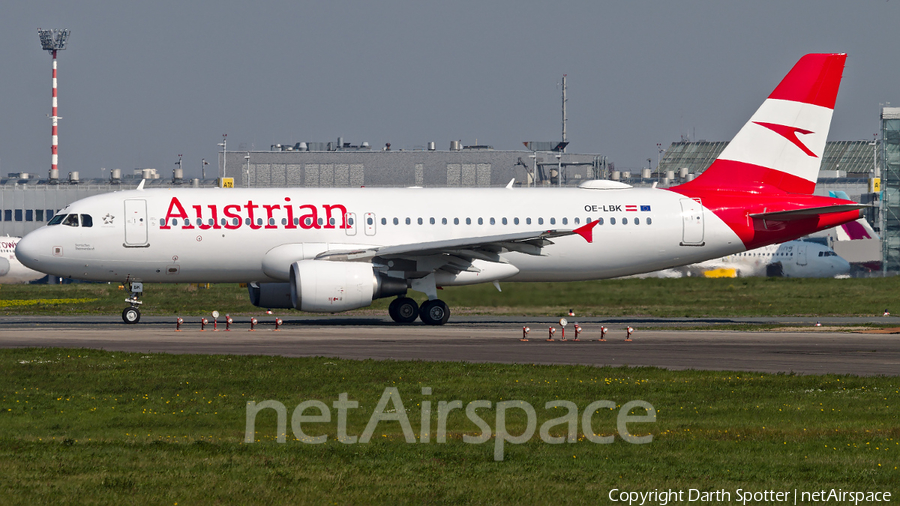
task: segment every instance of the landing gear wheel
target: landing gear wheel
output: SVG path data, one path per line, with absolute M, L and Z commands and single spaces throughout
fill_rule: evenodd
M 395 322 L 405 324 L 414 322 L 419 315 L 419 308 L 415 300 L 407 297 L 400 297 L 391 302 L 389 309 L 389 313 L 391 317 Z
M 137 307 L 130 307 L 123 310 L 122 315 L 123 319 L 126 324 L 135 324 L 139 322 L 141 314 Z
M 450 312 L 449 308 L 446 303 L 438 299 L 437 299 L 424 302 L 419 311 L 421 320 L 425 323 L 431 325 L 443 325 L 449 320 Z

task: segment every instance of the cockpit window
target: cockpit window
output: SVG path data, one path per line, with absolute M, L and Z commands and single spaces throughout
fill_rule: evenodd
M 79 227 L 78 216 L 77 214 L 68 214 L 62 222 L 63 226 L 64 225 L 75 227 Z
M 85 214 L 81 214 L 81 226 L 84 227 L 92 227 L 92 217 L 89 215 Z
M 61 223 L 62 221 L 66 216 L 67 215 L 58 214 L 60 215 L 56 215 L 49 221 L 48 225 L 57 225 Z

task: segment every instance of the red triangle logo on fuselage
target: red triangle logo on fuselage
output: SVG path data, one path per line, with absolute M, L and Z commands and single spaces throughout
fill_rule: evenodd
M 798 139 L 797 134 L 801 134 L 806 135 L 814 132 L 807 130 L 790 126 L 771 123 L 753 121 L 754 123 L 769 129 L 785 138 L 801 149 L 806 154 L 814 158 L 818 158 L 816 154 L 812 151 Z

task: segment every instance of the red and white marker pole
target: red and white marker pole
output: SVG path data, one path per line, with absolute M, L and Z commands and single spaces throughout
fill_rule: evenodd
M 627 342 L 631 342 L 632 341 L 631 337 L 634 330 L 630 325 L 626 329 L 626 337 L 625 341 Z
M 51 119 L 52 123 L 51 146 L 51 174 L 58 174 L 58 108 L 57 85 L 57 50 L 51 50 L 52 60 L 52 110 Z
M 608 330 L 605 326 L 601 326 L 600 329 L 600 337 L 597 342 L 604 342 L 606 341 L 605 336 Z

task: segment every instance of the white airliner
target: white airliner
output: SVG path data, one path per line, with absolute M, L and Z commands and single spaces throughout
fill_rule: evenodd
M 17 257 L 29 267 L 64 277 L 131 283 L 132 296 L 122 318 L 131 324 L 139 320 L 138 299 L 145 282 L 249 282 L 251 302 L 261 307 L 332 313 L 367 306 L 376 298 L 398 296 L 390 305 L 389 315 L 397 322 L 445 323 L 451 311 L 437 296 L 440 287 L 504 281 L 562 281 L 610 278 L 703 261 L 793 239 L 859 218 L 861 205 L 845 199 L 812 195 L 844 66 L 845 54 L 813 54 L 802 57 L 708 170 L 693 181 L 670 189 L 636 188 L 609 181 L 592 181 L 575 188 L 420 188 L 139 189 L 89 197 L 63 208 L 47 225 L 27 235 L 17 247 Z M 406 295 L 408 289 L 425 293 L 429 299 L 420 306 Z
M 846 275 L 850 270 L 850 263 L 838 255 L 830 247 L 814 242 L 796 240 L 778 244 L 769 245 L 759 248 L 697 263 L 637 276 L 638 277 L 655 277 L 674 278 L 686 276 L 738 277 L 771 276 L 801 278 L 822 278 Z
M 21 238 L 17 237 L 4 236 L 0 238 L 0 284 L 5 284 L 26 283 L 38 279 L 46 275 L 28 268 L 22 265 L 15 255 L 16 247 Z

